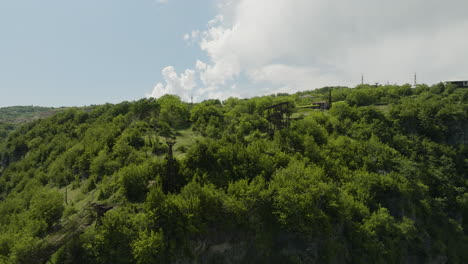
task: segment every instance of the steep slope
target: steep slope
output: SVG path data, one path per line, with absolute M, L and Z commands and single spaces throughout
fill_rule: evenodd
M 468 150 L 464 136 L 468 122 L 468 90 L 439 84 L 431 87 L 388 86 L 347 88 L 325 88 L 293 95 L 267 96 L 243 100 L 231 98 L 222 103 L 216 100 L 190 105 L 173 96 L 98 106 L 89 111 L 72 108 L 22 126 L 0 142 L 0 260 L 9 263 L 72 263 L 358 263 L 366 262 L 461 263 L 467 258 L 468 198 L 467 188 Z M 328 97 L 328 89 L 332 89 L 333 103 L 329 112 L 296 106 L 308 106 L 314 100 Z M 273 106 L 285 102 L 288 108 L 276 113 Z

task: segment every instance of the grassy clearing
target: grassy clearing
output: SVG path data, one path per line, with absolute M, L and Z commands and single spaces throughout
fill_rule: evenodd
M 60 189 L 58 190 L 63 194 L 65 203 L 65 197 L 68 205 L 74 207 L 77 212 L 83 211 L 90 203 L 96 201 L 97 199 L 97 189 L 93 190 L 88 193 L 83 193 L 81 188 L 77 188 L 73 189 L 71 184 L 67 186 Z
M 297 108 L 295 112 L 291 115 L 291 118 L 301 118 L 305 117 L 309 115 L 313 112 L 316 111 L 320 111 L 320 110 L 309 108 Z
M 375 108 L 384 113 L 388 113 L 390 111 L 391 107 L 391 106 L 387 104 L 388 105 L 376 105 Z
M 187 150 L 198 140 L 204 138 L 201 134 L 197 132 L 192 130 L 192 128 L 187 128 L 189 129 L 181 130 L 177 131 L 176 135 L 177 135 L 176 143 L 174 146 L 174 156 L 177 158 L 181 158 L 186 155 L 186 150 Z

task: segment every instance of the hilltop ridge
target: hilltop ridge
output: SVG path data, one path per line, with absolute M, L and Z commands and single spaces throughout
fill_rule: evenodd
M 9 131 L 0 142 L 0 263 L 187 263 L 364 263 L 368 262 L 461 263 L 467 258 L 468 199 L 466 175 L 468 165 L 468 89 L 441 84 L 430 86 L 359 86 L 355 88 L 331 87 L 291 94 L 281 94 L 244 99 L 210 100 L 194 104 L 182 102 L 177 96 L 167 95 L 160 98 L 101 105 L 90 108 L 66 108 L 39 119 L 31 117 L 30 121 Z M 309 108 L 316 101 L 328 100 L 330 90 L 332 95 L 330 110 Z

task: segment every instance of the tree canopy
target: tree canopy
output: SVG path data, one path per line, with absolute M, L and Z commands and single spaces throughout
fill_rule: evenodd
M 362 85 L 355 88 L 330 87 L 288 95 L 282 94 L 244 99 L 211 100 L 191 105 L 170 94 L 159 98 L 80 108 L 69 108 L 19 126 L 0 124 L 0 263 L 173 263 L 177 262 L 240 263 L 252 262 L 285 263 L 367 263 L 436 262 L 463 263 L 468 257 L 468 180 L 468 90 L 438 83 L 433 86 L 419 85 L 415 88 L 405 85 L 374 86 Z M 288 123 L 271 132 L 269 124 L 270 106 L 288 101 Z M 333 104 L 328 112 L 311 108 L 313 101 L 327 99 L 331 89 Z M 110 210 L 99 217 L 90 207 L 90 203 L 107 205 Z

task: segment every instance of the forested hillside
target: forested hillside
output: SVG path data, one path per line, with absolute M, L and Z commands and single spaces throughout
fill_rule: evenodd
M 33 120 L 53 115 L 55 113 L 64 109 L 64 108 L 38 107 L 39 106 L 13 106 L 9 107 L 0 107 L 0 138 L 6 137 L 10 131 L 11 131 L 23 124 Z
M 283 94 L 244 99 L 211 100 L 191 105 L 170 94 L 160 98 L 97 106 L 92 109 L 69 108 L 45 119 L 35 120 L 16 129 L 0 142 L 0 263 L 164 263 L 464 263 L 468 257 L 468 90 L 438 83 L 433 86 L 359 86 L 355 88 L 331 87 L 291 95 Z M 312 102 L 328 100 L 330 90 L 333 104 L 329 110 L 314 109 Z

